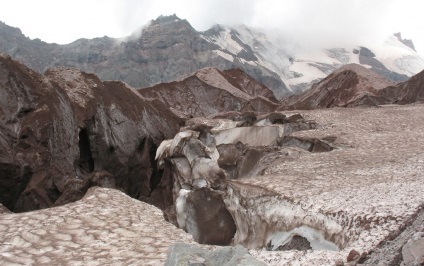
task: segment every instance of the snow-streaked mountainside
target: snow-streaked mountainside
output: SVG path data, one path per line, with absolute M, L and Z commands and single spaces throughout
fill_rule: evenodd
M 411 40 L 403 40 L 399 33 L 392 36 L 383 44 L 377 44 L 372 47 L 357 46 L 305 51 L 295 46 L 292 42 L 274 34 L 267 34 L 265 30 L 254 29 L 243 25 L 230 27 L 217 25 L 204 32 L 197 31 L 185 20 L 173 15 L 159 17 L 131 36 L 118 39 L 106 37 L 90 39 L 81 39 L 67 45 L 49 44 L 38 39 L 32 40 L 26 37 L 17 29 L 0 22 L 0 52 L 4 52 L 17 59 L 38 72 L 43 72 L 52 67 L 62 66 L 79 68 L 84 71 L 94 73 L 104 80 L 121 80 L 136 88 L 146 88 L 160 83 L 173 81 L 182 76 L 186 76 L 202 68 L 211 67 L 223 70 L 235 68 L 239 68 L 258 81 L 271 89 L 277 99 L 290 95 L 299 93 L 310 88 L 312 84 L 324 78 L 343 65 L 351 63 L 358 63 L 394 81 L 403 81 L 424 69 L 424 58 L 417 54 Z
M 371 47 L 354 46 L 346 48 L 321 49 L 297 52 L 291 52 L 285 49 L 281 41 L 275 38 L 269 38 L 266 33 L 243 25 L 232 27 L 217 25 L 202 34 L 205 39 L 217 45 L 222 49 L 215 52 L 228 60 L 239 60 L 243 63 L 255 66 L 261 66 L 277 73 L 288 89 L 294 93 L 310 88 L 312 82 L 316 82 L 326 77 L 336 69 L 346 64 L 355 63 L 374 70 L 378 73 L 395 81 L 403 81 L 424 69 L 424 58 L 414 51 L 412 41 L 405 42 L 399 33 L 392 35 L 382 44 L 377 44 Z M 412 47 L 407 46 L 410 42 Z
M 389 38 L 386 41 L 382 46 L 378 47 L 376 46 L 373 50 L 376 55 L 376 59 L 383 63 L 389 70 L 399 73 L 404 74 L 410 77 L 418 73 L 424 69 L 424 62 L 423 57 L 419 56 L 416 51 L 406 45 L 393 35 Z

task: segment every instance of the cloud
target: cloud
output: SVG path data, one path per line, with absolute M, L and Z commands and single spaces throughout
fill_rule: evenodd
M 418 51 L 424 54 L 424 29 L 421 18 L 422 4 L 421 0 L 279 0 L 89 0 L 60 1 L 52 0 L 14 0 L 3 3 L 0 12 L 0 19 L 13 26 L 20 27 L 24 33 L 32 38 L 39 38 L 51 42 L 66 43 L 82 37 L 90 38 L 103 36 L 120 37 L 129 35 L 160 15 L 176 14 L 181 18 L 187 19 L 195 29 L 202 31 L 208 29 L 216 23 L 229 25 L 240 24 L 268 29 L 273 36 L 285 39 L 286 43 L 296 43 L 306 47 L 321 47 L 354 45 L 381 42 L 394 32 L 401 32 L 404 37 L 413 39 Z
M 419 49 L 422 36 L 423 36 L 420 21 L 420 0 L 352 0 L 348 1 L 334 0 L 195 0 L 166 1 L 150 0 L 140 1 L 134 0 L 118 1 L 121 8 L 119 20 L 124 32 L 128 33 L 160 15 L 169 15 L 176 14 L 181 18 L 187 19 L 195 29 L 202 31 L 208 29 L 216 23 L 228 25 L 243 24 L 268 30 L 270 34 L 284 40 L 286 44 L 296 44 L 308 48 L 321 48 L 363 45 L 381 43 L 394 32 L 403 32 L 403 36 L 413 39 Z
M 258 3 L 257 9 L 258 11 L 257 16 L 254 21 L 254 25 L 262 25 L 266 28 L 273 28 L 287 39 L 298 42 L 300 45 L 313 48 L 320 47 L 326 48 L 330 47 L 363 44 L 370 42 L 380 41 L 390 35 L 392 31 L 384 27 L 387 5 L 390 1 L 372 1 L 360 0 L 352 1 L 328 0 L 313 1 L 299 0 L 291 0 L 287 1 L 265 1 Z M 270 10 L 269 6 L 274 6 Z
M 100 37 L 106 35 L 118 37 L 122 28 L 118 28 L 113 17 L 115 0 L 96 0 L 84 1 L 80 0 L 70 1 L 42 0 L 37 1 L 23 0 L 15 0 L 13 1 L 2 1 L 0 12 L 0 20 L 2 20 L 10 26 L 19 27 L 23 33 L 31 38 L 39 38 L 47 42 L 68 43 L 80 38 L 87 38 Z
M 125 28 L 124 31 L 129 31 L 129 28 L 145 23 L 149 20 L 154 19 L 161 15 L 168 15 L 177 14 L 180 18 L 187 19 L 198 31 L 207 30 L 215 24 L 226 24 L 230 25 L 237 24 L 248 24 L 253 16 L 255 12 L 254 8 L 256 0 L 205 0 L 201 1 L 193 0 L 181 0 L 177 1 L 167 0 L 168 1 L 148 0 L 141 1 L 133 0 L 119 2 L 119 23 Z

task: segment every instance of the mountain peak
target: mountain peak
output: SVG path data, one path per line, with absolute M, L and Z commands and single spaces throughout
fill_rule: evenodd
M 181 19 L 175 14 L 172 15 L 161 15 L 155 19 L 151 20 L 149 24 L 142 30 L 144 35 L 145 34 L 147 30 L 148 31 L 155 33 L 164 31 L 174 35 L 178 32 L 182 30 L 183 31 L 195 32 L 196 31 L 186 19 Z M 181 32 L 178 34 L 182 34 Z
M 399 41 L 413 50 L 416 51 L 415 47 L 411 39 L 402 39 L 401 33 L 400 32 L 392 34 L 399 40 Z
M 8 25 L 4 22 L 0 21 L 0 34 L 8 36 L 19 37 L 23 36 L 22 32 L 19 28 L 10 26 Z M 3 35 L 2 37 L 4 37 Z
M 154 21 L 159 23 L 160 22 L 166 22 L 174 20 L 181 20 L 175 13 L 172 15 L 161 15 L 157 17 L 157 18 L 152 21 Z
M 155 19 L 151 21 L 152 26 L 153 25 L 157 25 L 161 24 L 165 25 L 170 24 L 181 22 L 190 25 L 188 21 L 185 19 L 181 19 L 175 14 L 171 15 L 161 15 Z

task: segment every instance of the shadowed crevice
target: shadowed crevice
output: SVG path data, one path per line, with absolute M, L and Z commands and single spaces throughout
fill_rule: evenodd
M 91 149 L 89 136 L 87 130 L 84 128 L 82 128 L 79 133 L 79 145 L 80 157 L 79 166 L 82 172 L 86 172 L 90 173 L 94 171 L 94 160 L 92 156 L 92 152 Z

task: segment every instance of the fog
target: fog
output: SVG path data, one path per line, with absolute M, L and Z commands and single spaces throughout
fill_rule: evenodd
M 306 48 L 324 48 L 359 45 L 378 44 L 395 32 L 402 32 L 402 36 L 413 40 L 419 53 L 424 55 L 424 27 L 421 15 L 424 5 L 418 0 L 351 0 L 347 1 L 335 0 L 147 0 L 95 0 L 85 1 L 81 0 L 67 1 L 43 0 L 36 1 L 26 0 L 14 0 L 3 3 L 0 12 L 0 20 L 12 26 L 19 27 L 29 38 L 39 38 L 47 42 L 68 43 L 80 38 L 89 38 L 105 36 L 118 37 L 128 36 L 159 16 L 175 14 L 181 18 L 188 20 L 194 28 L 201 31 L 206 30 L 215 24 L 235 25 L 242 24 L 266 30 L 273 36 Z

